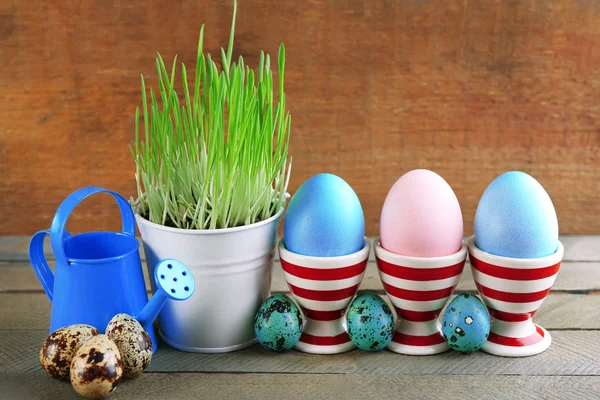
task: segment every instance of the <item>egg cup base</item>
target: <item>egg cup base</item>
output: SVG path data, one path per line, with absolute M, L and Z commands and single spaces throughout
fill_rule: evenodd
M 447 351 L 451 348 L 444 342 L 438 344 L 425 346 L 414 346 L 398 343 L 393 341 L 388 345 L 387 349 L 392 352 L 405 355 L 420 356 L 433 355 L 442 353 Z
M 350 351 L 356 348 L 353 342 L 352 343 L 348 337 L 348 342 L 336 345 L 327 346 L 319 345 L 314 345 L 303 342 L 298 342 L 294 348 L 299 351 L 304 353 L 324 355 L 338 354 Z
M 397 327 L 393 338 L 388 347 L 389 350 L 400 354 L 411 355 L 432 355 L 441 353 L 450 350 L 444 339 L 439 320 L 436 318 L 429 321 L 421 321 L 417 322 L 404 320 L 400 320 Z
M 345 315 L 337 319 L 325 321 L 314 320 L 310 318 L 305 317 L 305 324 L 303 328 L 303 333 L 295 347 L 298 350 L 306 353 L 319 354 L 336 354 L 345 352 L 353 349 L 356 347 L 351 340 L 347 332 Z
M 546 329 L 535 324 L 536 332 L 532 335 L 526 338 L 528 341 L 535 342 L 532 344 L 517 346 L 508 346 L 493 342 L 489 340 L 482 346 L 481 350 L 489 354 L 505 357 L 526 357 L 536 355 L 541 353 L 548 349 L 551 344 L 551 336 Z M 523 340 L 523 338 L 515 338 L 501 337 L 505 340 L 516 341 Z

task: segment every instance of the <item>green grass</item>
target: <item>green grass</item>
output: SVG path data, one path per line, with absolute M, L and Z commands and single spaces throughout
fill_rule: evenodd
M 259 66 L 256 73 L 246 65 L 240 56 L 237 62 L 232 62 L 232 57 L 237 5 L 235 0 L 228 50 L 221 49 L 222 71 L 218 70 L 210 54 L 203 55 L 204 25 L 200 31 L 193 87 L 188 84 L 188 74 L 184 64 L 180 66 L 182 96 L 176 92 L 175 81 L 177 67 L 176 56 L 169 71 L 161 56 L 157 54 L 158 94 L 150 87 L 149 105 L 146 85 L 142 74 L 143 140 L 140 131 L 140 111 L 138 106 L 135 116 L 135 144 L 130 148 L 136 164 L 137 199 L 130 200 L 137 213 L 153 223 L 187 229 L 217 229 L 251 224 L 272 217 L 285 206 L 285 195 L 291 169 L 291 160 L 288 156 L 291 118 L 286 110 L 284 86 L 285 46 L 281 43 L 278 56 L 278 102 L 274 98 L 274 85 L 269 56 L 261 52 Z

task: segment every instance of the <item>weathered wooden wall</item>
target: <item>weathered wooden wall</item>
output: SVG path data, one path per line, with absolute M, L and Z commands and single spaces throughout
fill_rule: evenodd
M 326 171 L 340 175 L 354 187 L 363 202 L 370 236 L 377 234 L 379 214 L 387 191 L 401 174 L 416 167 L 435 170 L 452 185 L 463 207 L 466 233 L 472 232 L 472 221 L 479 197 L 494 177 L 508 169 L 530 172 L 547 188 L 556 206 L 563 234 L 600 233 L 600 2 L 585 0 L 532 1 L 322 0 L 240 0 L 235 53 L 242 54 L 250 65 L 256 65 L 260 48 L 275 54 L 279 43 L 284 41 L 288 52 L 286 78 L 289 105 L 293 118 L 292 154 L 294 158 L 291 193 L 309 176 Z M 154 58 L 156 50 L 169 59 L 176 54 L 188 65 L 193 64 L 200 24 L 206 22 L 205 46 L 213 55 L 227 40 L 232 7 L 229 1 L 84 1 L 0 0 L 0 234 L 28 234 L 48 226 L 59 202 L 74 189 L 93 184 L 117 190 L 128 197 L 134 193 L 133 165 L 128 146 L 133 138 L 133 114 L 140 101 L 140 72 L 155 85 Z M 117 229 L 116 210 L 107 197 L 88 201 L 71 219 L 70 230 Z

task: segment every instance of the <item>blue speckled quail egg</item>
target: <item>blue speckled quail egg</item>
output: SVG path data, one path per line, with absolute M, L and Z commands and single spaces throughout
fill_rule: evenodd
M 302 316 L 298 308 L 294 302 L 284 294 L 275 294 L 267 299 L 261 306 L 255 316 L 254 328 L 258 340 L 263 347 L 276 352 L 282 352 L 290 349 L 299 341 L 303 328 L 303 321 Z
M 379 351 L 386 347 L 392 339 L 395 328 L 392 311 L 385 301 L 379 296 L 372 293 L 362 293 L 355 298 L 348 309 L 346 316 L 347 330 L 351 340 L 359 349 L 367 351 Z
M 461 294 L 451 301 L 444 313 L 442 321 L 442 328 L 443 336 L 450 348 L 465 353 L 474 352 L 480 349 L 487 340 L 490 332 L 490 316 L 485 306 L 477 296 L 470 294 Z

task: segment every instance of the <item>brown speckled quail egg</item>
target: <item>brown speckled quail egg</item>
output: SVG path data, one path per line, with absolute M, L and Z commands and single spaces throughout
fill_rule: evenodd
M 80 325 L 73 325 L 61 328 L 49 335 L 44 342 L 40 351 L 40 362 L 43 369 L 52 377 L 62 379 L 69 379 L 69 372 L 71 363 L 74 356 L 82 344 L 94 336 L 100 333 L 97 329 L 89 325 L 78 324 Z
M 129 378 L 134 377 L 142 373 L 148 366 L 152 358 L 153 346 L 150 336 L 136 319 L 130 315 L 121 313 L 112 318 L 106 329 L 106 334 L 110 339 L 114 341 L 119 349 L 123 363 L 123 370 L 124 376 Z
M 82 396 L 89 399 L 101 399 L 107 397 L 114 391 L 121 381 L 123 372 L 122 363 L 119 351 L 115 343 L 105 335 L 96 335 L 83 344 L 76 353 L 71 364 L 70 377 L 73 388 Z

